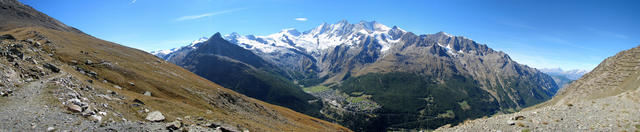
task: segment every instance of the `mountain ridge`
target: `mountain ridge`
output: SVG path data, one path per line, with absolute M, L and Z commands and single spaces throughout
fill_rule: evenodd
M 229 42 L 223 39 L 220 33 L 216 33 L 207 40 L 196 44 L 198 48 L 193 48 L 193 51 L 186 53 L 184 57 L 178 57 L 168 58 L 169 61 L 205 78 L 226 87 L 251 97 L 275 104 L 287 107 L 306 114 L 313 115 L 319 115 L 317 107 L 321 107 L 307 102 L 316 99 L 309 95 L 303 92 L 301 88 L 281 77 L 284 71 L 267 62 L 250 51 Z
M 441 31 L 435 34 L 417 35 L 403 30 L 396 26 L 390 28 L 379 23 L 362 21 L 351 25 L 346 21 L 340 21 L 334 24 L 323 24 L 302 33 L 293 29 L 286 29 L 274 34 L 263 36 L 248 35 L 244 36 L 234 33 L 223 36 L 228 41 L 253 52 L 265 60 L 285 70 L 284 76 L 304 87 L 311 94 L 322 99 L 324 105 L 322 112 L 326 117 L 342 123 L 357 131 L 373 131 L 403 129 L 435 128 L 448 123 L 458 123 L 469 118 L 475 118 L 501 112 L 512 112 L 550 99 L 559 88 L 551 77 L 533 68 L 515 62 L 504 52 L 494 50 L 485 45 L 461 36 L 454 36 Z M 404 91 L 416 91 L 402 94 L 387 94 L 381 91 L 394 88 L 403 83 L 412 84 Z M 414 102 L 411 107 L 400 107 L 385 100 L 393 98 L 401 102 Z M 351 115 L 343 109 L 350 109 L 354 111 L 367 111 L 372 113 Z M 449 113 L 457 115 L 450 118 L 438 117 L 437 114 Z M 419 98 L 441 100 L 440 102 L 426 102 Z M 415 123 L 408 123 L 392 119 L 407 119 Z M 399 116 L 390 117 L 370 116 L 371 115 L 395 115 Z M 426 107 L 431 105 L 440 107 L 434 110 Z M 455 95 L 455 99 L 440 95 Z M 474 111 L 468 110 L 467 105 L 478 110 Z M 412 80 L 416 83 L 405 82 L 401 80 Z M 358 119 L 364 122 L 353 121 L 348 119 Z M 393 112 L 404 111 L 401 115 Z M 325 91 L 334 91 L 334 95 Z M 175 52 L 176 55 L 187 53 Z

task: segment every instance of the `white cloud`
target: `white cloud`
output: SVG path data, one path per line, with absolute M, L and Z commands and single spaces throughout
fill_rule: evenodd
M 308 20 L 308 18 L 301 17 L 303 18 L 294 18 L 294 20 L 299 21 L 303 21 L 303 22 Z
M 237 9 L 223 10 L 224 11 L 211 12 L 202 14 L 186 16 L 178 17 L 180 18 L 175 19 L 175 21 L 180 21 L 189 20 L 198 19 L 202 18 L 207 17 L 218 15 L 234 12 L 246 9 L 247 8 L 235 8 Z
M 133 0 L 129 3 L 131 4 L 134 4 L 137 0 Z

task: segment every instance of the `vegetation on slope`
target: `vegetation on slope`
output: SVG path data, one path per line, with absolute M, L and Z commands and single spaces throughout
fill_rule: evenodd
M 346 93 L 351 93 L 351 96 L 358 96 L 354 94 L 363 94 L 370 95 L 374 101 L 382 105 L 382 110 L 375 113 L 379 116 L 369 120 L 350 124 L 342 124 L 355 130 L 370 131 L 378 131 L 387 128 L 414 128 L 433 129 L 446 124 L 455 124 L 470 118 L 476 118 L 495 113 L 499 108 L 496 101 L 487 93 L 478 87 L 473 80 L 463 76 L 454 76 L 445 80 L 439 80 L 434 77 L 411 73 L 394 72 L 396 73 L 373 73 L 347 79 L 337 89 L 344 91 Z M 366 124 L 372 122 L 371 120 L 377 124 Z M 354 117 L 357 119 L 366 117 Z
M 344 129 L 338 125 L 333 124 L 301 114 L 286 108 L 262 102 L 245 96 L 220 86 L 168 62 L 158 59 L 154 56 L 143 51 L 122 46 L 84 35 L 39 28 L 29 28 L 10 31 L 16 36 L 27 36 L 29 31 L 35 30 L 46 36 L 55 43 L 50 52 L 55 52 L 54 57 L 64 63 L 69 64 L 91 60 L 95 62 L 107 62 L 113 65 L 108 67 L 98 66 L 80 66 L 97 73 L 98 77 L 95 82 L 99 89 L 106 89 L 114 91 L 126 96 L 128 100 L 138 99 L 144 102 L 146 106 L 153 110 L 163 111 L 170 120 L 176 117 L 181 117 L 187 115 L 197 115 L 205 118 L 238 125 L 253 130 L 275 131 L 280 130 L 307 130 Z M 124 112 L 127 119 L 139 120 L 143 118 L 133 113 L 129 114 Z M 153 96 L 142 96 L 143 91 L 150 91 Z M 117 108 L 121 111 L 129 111 L 126 105 Z M 66 71 L 76 71 L 70 67 L 62 67 Z M 121 86 L 122 90 L 114 88 L 114 85 Z M 211 110 L 213 114 L 206 114 Z M 108 83 L 100 83 L 104 80 Z M 92 79 L 87 76 L 87 80 Z

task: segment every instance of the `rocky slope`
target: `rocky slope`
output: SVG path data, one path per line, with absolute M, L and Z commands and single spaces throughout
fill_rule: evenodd
M 470 118 L 476 118 L 501 112 L 510 112 L 548 100 L 557 92 L 558 88 L 551 77 L 535 69 L 515 62 L 506 54 L 464 37 L 451 35 L 441 32 L 435 34 L 417 35 L 394 26 L 390 28 L 380 23 L 363 21 L 353 24 L 343 20 L 334 24 L 324 24 L 303 33 L 293 29 L 286 29 L 274 34 L 263 36 L 248 35 L 244 36 L 234 33 L 224 36 L 227 40 L 254 53 L 285 71 L 283 76 L 300 85 L 308 92 L 320 98 L 324 106 L 320 112 L 326 117 L 358 131 L 370 131 L 416 129 L 432 129 L 448 123 L 458 123 Z M 189 50 L 179 50 L 167 56 L 178 56 L 188 54 Z
M 0 131 L 63 131 L 67 130 L 80 131 L 149 131 L 172 130 L 207 131 L 350 131 L 344 127 L 301 114 L 286 108 L 269 104 L 237 93 L 213 83 L 190 72 L 147 53 L 89 36 L 14 0 L 0 0 L 1 13 L 0 38 L 1 55 L 0 62 L 0 85 L 0 115 Z
M 572 83 L 566 88 L 561 91 L 551 100 L 539 105 L 529 108 L 517 113 L 504 115 L 499 115 L 484 119 L 473 120 L 452 128 L 443 127 L 437 130 L 446 131 L 467 131 L 472 130 L 495 131 L 566 131 L 640 131 L 640 91 L 640 46 L 629 50 L 626 50 L 606 59 L 592 71 L 586 74 L 578 80 Z

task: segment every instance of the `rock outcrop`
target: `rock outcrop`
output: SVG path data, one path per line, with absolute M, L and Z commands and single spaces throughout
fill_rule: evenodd
M 148 113 L 148 115 L 144 118 L 149 121 L 156 122 L 164 121 L 165 119 L 165 118 L 161 112 L 157 111 L 153 111 L 153 112 Z

